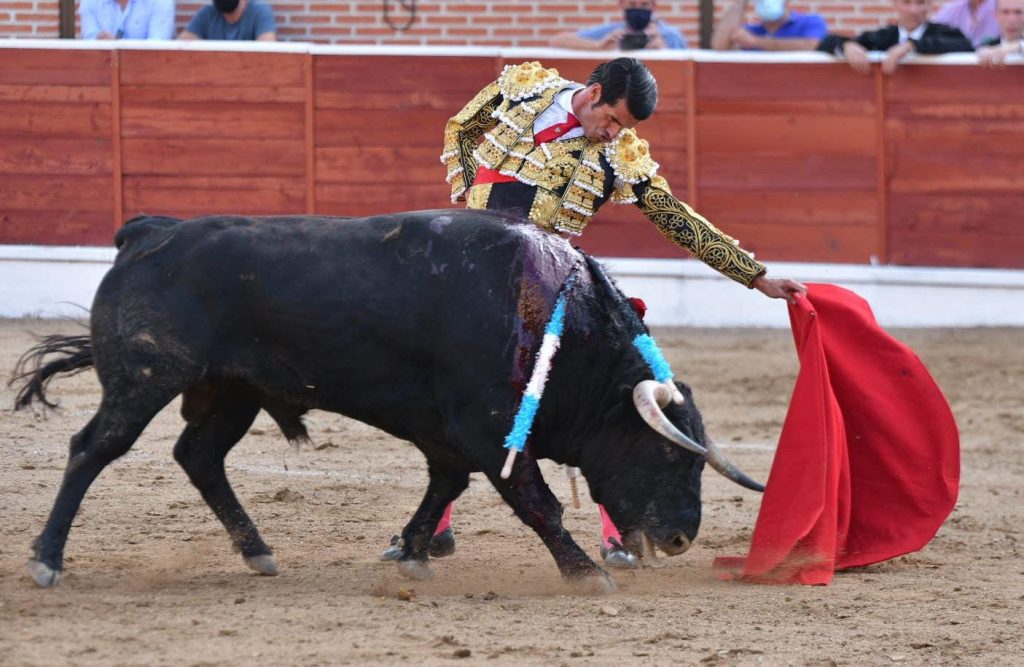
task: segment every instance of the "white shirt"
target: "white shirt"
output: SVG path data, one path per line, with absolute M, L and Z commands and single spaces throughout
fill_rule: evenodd
M 175 10 L 173 0 L 129 0 L 122 10 L 119 0 L 81 0 L 79 12 L 81 21 L 83 39 L 96 39 L 100 33 L 105 32 L 120 39 L 143 39 L 166 40 L 173 39 Z
M 902 24 L 898 25 L 899 35 L 899 44 L 905 43 L 908 39 L 919 40 L 921 39 L 927 27 L 928 23 L 924 22 L 911 32 L 907 31 Z
M 536 118 L 533 127 L 534 135 L 552 126 L 566 122 L 572 111 L 572 100 L 573 94 L 585 86 L 576 84 L 557 94 L 552 104 Z M 584 136 L 585 132 L 582 127 L 576 127 L 558 137 L 557 142 Z

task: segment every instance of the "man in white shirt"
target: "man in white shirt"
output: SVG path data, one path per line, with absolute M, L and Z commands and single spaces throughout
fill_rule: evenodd
M 79 13 L 80 17 L 82 38 L 87 40 L 100 39 L 135 39 L 168 40 L 173 38 L 175 9 L 173 0 L 81 0 Z

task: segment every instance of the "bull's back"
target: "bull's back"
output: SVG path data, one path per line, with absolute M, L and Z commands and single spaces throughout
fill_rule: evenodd
M 440 377 L 463 374 L 476 367 L 482 377 L 497 371 L 506 377 L 521 316 L 517 305 L 525 276 L 537 293 L 557 290 L 560 270 L 572 262 L 575 253 L 567 244 L 528 225 L 512 225 L 500 216 L 484 212 L 448 210 L 417 212 L 360 219 L 301 217 L 252 218 L 220 216 L 185 221 L 174 226 L 153 223 L 148 234 L 141 225 L 124 243 L 93 307 L 97 317 L 122 331 L 138 326 L 155 327 L 153 337 L 174 339 L 173 349 L 185 349 L 210 374 L 247 377 L 259 384 L 280 384 L 290 391 L 353 384 L 416 387 L 420 392 Z

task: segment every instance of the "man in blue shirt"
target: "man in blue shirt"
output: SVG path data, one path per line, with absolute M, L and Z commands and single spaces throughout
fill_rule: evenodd
M 87 40 L 100 39 L 140 39 L 163 40 L 173 39 L 174 19 L 174 0 L 81 0 L 79 11 L 82 38 Z
M 198 11 L 178 37 L 183 40 L 239 40 L 276 41 L 276 24 L 271 6 L 257 0 L 213 0 L 212 5 L 207 5 Z
M 638 49 L 685 49 L 687 45 L 684 37 L 678 30 L 653 17 L 656 6 L 656 0 L 620 0 L 619 4 L 624 16 L 624 20 L 611 23 L 596 27 L 561 33 L 553 37 L 550 42 L 553 47 L 587 50 Z
M 745 50 L 786 51 L 814 50 L 820 41 L 828 33 L 825 21 L 819 14 L 805 14 L 788 10 L 785 0 L 755 0 L 754 9 L 760 22 L 744 26 L 740 25 L 747 11 L 748 0 L 731 0 L 715 29 L 712 39 L 712 48 L 719 50 L 741 49 Z

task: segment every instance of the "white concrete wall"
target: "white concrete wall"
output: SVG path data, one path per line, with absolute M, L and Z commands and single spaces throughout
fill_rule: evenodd
M 871 305 L 880 324 L 887 327 L 1024 326 L 1024 271 L 782 263 L 770 263 L 771 275 L 809 282 L 833 283 L 850 289 L 865 298 Z M 724 278 L 697 260 L 673 260 L 604 258 L 624 293 L 642 298 L 648 305 L 647 323 L 654 325 L 713 327 L 760 327 L 789 328 L 788 313 L 783 301 L 773 300 Z M 84 315 L 82 308 L 90 307 L 96 288 L 116 255 L 113 247 L 0 246 L 0 317 L 55 317 Z

